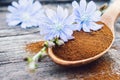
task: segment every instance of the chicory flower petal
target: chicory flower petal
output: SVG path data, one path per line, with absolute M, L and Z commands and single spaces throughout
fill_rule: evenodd
M 48 9 L 44 12 L 46 12 L 46 18 L 43 19 L 44 23 L 40 24 L 41 25 L 40 28 L 41 32 L 40 30 L 40 34 L 46 36 L 43 38 L 47 41 L 48 40 L 52 40 L 56 38 L 60 39 L 59 38 L 65 42 L 66 42 L 70 39 L 73 39 L 73 35 L 72 37 L 73 32 L 76 28 L 77 27 L 73 26 L 74 20 L 74 18 L 71 14 L 69 17 L 68 10 L 66 9 L 64 9 L 60 6 L 58 6 L 56 11 L 52 10 L 53 9 Z
M 35 26 L 39 26 L 40 22 L 42 23 L 42 19 L 44 16 L 44 11 L 41 4 L 37 1 L 31 0 L 19 0 L 18 3 L 14 1 L 13 1 L 11 6 L 8 6 L 8 9 L 9 13 L 7 15 L 7 22 L 9 26 L 15 26 L 20 25 L 22 29 L 23 28 L 31 27 Z
M 101 17 L 101 12 L 98 10 L 97 9 L 96 4 L 92 1 L 91 1 L 87 4 L 86 0 L 81 0 L 79 4 L 75 1 L 72 2 L 72 5 L 74 9 L 73 12 L 75 19 L 76 24 L 77 22 L 77 30 L 80 31 L 81 29 L 85 32 L 91 32 L 91 30 L 96 31 L 102 28 L 102 25 L 98 25 L 96 22 L 100 21 Z

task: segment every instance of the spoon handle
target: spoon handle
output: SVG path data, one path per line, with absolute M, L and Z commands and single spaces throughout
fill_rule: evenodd
M 114 24 L 120 13 L 120 0 L 115 0 L 110 6 L 109 8 L 108 6 L 108 8 L 102 16 L 101 21 L 105 24 L 113 31 L 114 31 Z

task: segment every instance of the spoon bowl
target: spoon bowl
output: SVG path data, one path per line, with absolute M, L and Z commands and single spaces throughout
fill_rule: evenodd
M 70 66 L 68 67 L 75 66 L 79 66 L 90 63 L 90 62 L 94 61 L 102 56 L 109 50 L 113 43 L 115 38 L 114 29 L 114 24 L 119 15 L 120 11 L 120 7 L 119 4 L 120 6 L 120 1 L 118 0 L 114 0 L 116 1 L 112 4 L 110 6 L 102 16 L 101 21 L 103 23 L 110 29 L 113 35 L 113 38 L 111 43 L 106 50 L 105 50 L 97 55 L 86 59 L 74 61 L 70 61 L 64 60 L 56 56 L 53 52 L 52 48 L 48 48 L 48 54 L 51 59 L 56 63 L 63 66 Z

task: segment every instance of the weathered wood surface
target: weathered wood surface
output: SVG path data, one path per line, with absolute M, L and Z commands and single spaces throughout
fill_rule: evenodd
M 54 61 L 53 63 L 49 57 L 47 57 L 39 63 L 39 67 L 35 73 L 30 73 L 27 68 L 26 66 L 26 62 L 23 61 L 23 58 L 26 56 L 25 45 L 29 43 L 38 41 L 42 39 L 42 38 L 39 34 L 39 30 L 40 29 L 36 28 L 25 30 L 18 27 L 14 28 L 12 27 L 8 27 L 5 21 L 5 16 L 7 12 L 5 8 L 0 7 L 0 80 L 120 80 L 120 18 L 115 25 L 116 31 L 116 38 L 114 43 L 110 50 L 102 57 L 96 61 L 89 64 L 81 67 L 69 68 L 64 68 L 55 64 Z M 64 7 L 71 9 L 71 6 L 68 4 L 67 3 Z M 49 5 L 45 5 L 45 7 L 52 7 Z M 55 6 L 54 6 L 51 8 L 55 8 Z

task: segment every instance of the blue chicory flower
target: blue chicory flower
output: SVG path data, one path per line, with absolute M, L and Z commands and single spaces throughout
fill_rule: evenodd
M 78 29 L 80 32 L 81 28 L 84 32 L 91 32 L 91 30 L 96 31 L 102 28 L 102 25 L 97 24 L 96 22 L 100 21 L 101 15 L 101 13 L 98 9 L 97 11 L 96 4 L 92 1 L 91 0 L 88 4 L 88 6 L 86 0 L 81 0 L 79 4 L 75 1 L 72 2 L 72 5 L 74 9 L 74 12 L 73 13 L 75 17 L 75 21 L 76 21 L 78 25 Z
M 75 27 L 73 26 L 74 18 L 71 14 L 69 17 L 68 12 L 68 10 L 66 9 L 64 9 L 60 6 L 58 6 L 57 9 L 56 13 L 54 10 L 48 9 L 44 12 L 46 13 L 46 18 L 42 19 L 44 20 L 44 25 L 41 25 L 40 28 L 41 31 L 40 32 L 41 35 L 45 35 L 45 40 L 52 40 L 56 38 L 60 38 L 61 39 L 65 42 L 66 42 L 70 39 L 73 39 L 72 33 L 73 35 L 73 30 L 75 30 Z
M 7 21 L 9 26 L 15 26 L 20 24 L 22 28 L 25 28 L 34 26 L 38 26 L 41 21 L 39 21 L 43 18 L 41 17 L 44 17 L 44 12 L 41 5 L 38 1 L 30 0 L 19 0 L 18 3 L 13 1 L 11 6 L 8 6 L 8 9 L 9 13 L 7 15 Z

